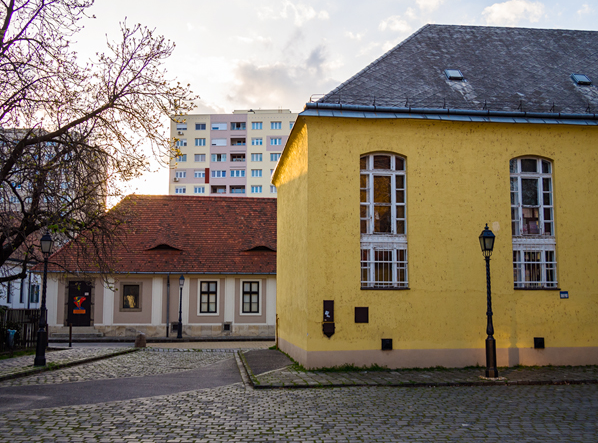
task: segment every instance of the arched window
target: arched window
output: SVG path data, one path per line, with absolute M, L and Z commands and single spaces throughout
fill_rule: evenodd
M 547 160 L 539 158 L 519 158 L 510 160 L 511 217 L 512 223 L 514 283 L 515 288 L 532 289 L 557 287 L 556 269 L 553 192 L 552 163 Z
M 361 240 L 361 288 L 408 288 L 407 269 L 406 182 L 405 161 L 401 156 L 380 153 L 362 156 L 360 160 L 360 218 Z

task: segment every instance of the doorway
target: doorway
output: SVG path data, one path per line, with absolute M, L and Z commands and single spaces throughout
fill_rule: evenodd
M 70 281 L 68 287 L 68 313 L 67 324 L 70 323 L 74 326 L 91 326 L 91 282 L 79 281 Z

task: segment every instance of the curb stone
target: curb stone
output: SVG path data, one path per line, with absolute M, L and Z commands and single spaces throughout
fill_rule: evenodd
M 128 349 L 116 351 L 114 353 L 86 358 L 62 363 L 54 363 L 41 367 L 36 367 L 23 371 L 5 375 L 0 377 L 0 382 L 7 380 L 15 379 L 37 374 L 44 372 L 71 367 L 83 364 L 106 359 L 139 351 L 142 348 L 131 348 L 133 349 Z

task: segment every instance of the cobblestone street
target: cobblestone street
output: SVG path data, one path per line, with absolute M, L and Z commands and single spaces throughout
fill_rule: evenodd
M 272 384 L 271 389 L 253 389 L 249 383 L 230 383 L 205 389 L 190 389 L 169 395 L 145 396 L 132 399 L 36 409 L 22 408 L 0 412 L 0 442 L 218 442 L 231 441 L 254 442 L 266 441 L 331 442 L 457 441 L 476 442 L 595 442 L 598 434 L 598 384 L 592 383 L 571 385 L 423 387 L 385 387 L 380 385 L 392 380 L 447 382 L 478 379 L 483 370 L 431 370 L 380 372 L 312 372 L 286 368 L 270 371 L 265 363 L 258 370 L 257 352 L 245 360 L 255 365 L 255 379 Z M 144 389 L 144 383 L 162 380 L 166 373 L 181 378 L 206 370 L 243 373 L 243 366 L 233 350 L 207 351 L 154 348 L 71 367 L 0 382 L 0 401 L 14 401 L 9 397 L 1 397 L 3 392 L 22 392 L 59 386 L 64 390 L 101 383 L 116 383 L 120 380 L 129 380 Z M 560 368 L 503 369 L 506 378 L 514 381 L 518 377 L 559 381 L 558 377 L 596 378 L 596 367 Z M 378 386 L 322 387 L 295 389 L 276 389 L 275 384 L 290 381 L 305 387 L 310 385 L 323 386 L 323 379 L 337 385 L 368 382 Z M 82 359 L 100 352 L 91 348 L 77 348 L 76 355 Z M 74 359 L 72 349 L 62 354 Z M 270 352 L 262 358 L 279 359 Z M 16 368 L 17 362 L 4 365 Z

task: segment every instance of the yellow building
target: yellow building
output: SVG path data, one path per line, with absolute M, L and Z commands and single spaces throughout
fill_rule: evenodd
M 485 264 L 478 238 L 486 223 L 497 237 L 491 259 L 492 301 L 498 365 L 598 364 L 598 235 L 593 223 L 598 215 L 598 114 L 598 91 L 592 80 L 598 81 L 598 32 L 428 25 L 299 114 L 272 180 L 278 189 L 277 311 L 279 347 L 309 369 L 346 364 L 402 367 L 485 365 L 487 291 Z

